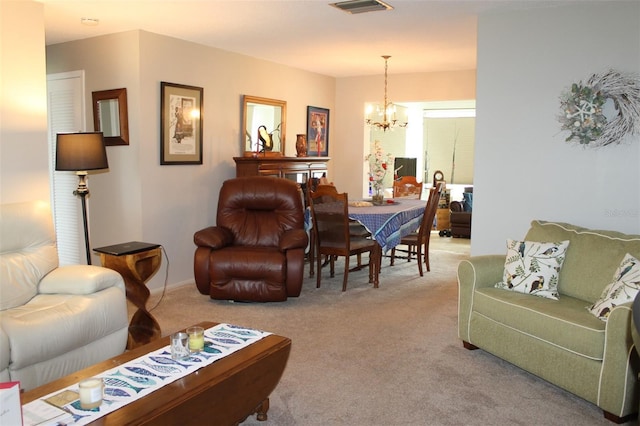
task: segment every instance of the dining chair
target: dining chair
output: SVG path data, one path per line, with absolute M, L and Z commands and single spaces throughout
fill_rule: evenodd
M 417 258 L 418 267 L 420 276 L 423 276 L 423 257 L 428 272 L 430 271 L 429 252 L 429 243 L 439 199 L 444 183 L 442 182 L 437 182 L 436 185 L 429 190 L 429 195 L 420 227 L 416 232 L 413 232 L 402 238 L 400 244 L 407 246 L 407 250 L 399 250 L 407 253 L 406 260 L 410 261 L 414 253 Z M 390 265 L 393 266 L 395 258 L 396 248 L 391 249 L 391 256 Z
M 401 198 L 420 199 L 422 194 L 423 184 L 417 181 L 416 177 L 412 176 L 403 176 L 397 180 L 394 180 L 393 185 L 393 198 Z
M 350 220 L 349 225 L 349 231 L 351 236 L 364 238 L 371 237 L 371 233 L 366 227 L 356 220 Z M 318 192 L 322 194 L 338 194 L 337 188 L 332 184 L 316 184 L 310 193 Z M 313 277 L 315 273 L 314 264 L 315 255 L 314 234 L 312 231 L 310 234 L 310 247 L 309 251 L 310 271 L 309 276 Z M 361 254 L 357 254 L 357 263 L 358 267 L 362 267 Z M 311 205 L 310 199 L 307 200 L 307 205 Z
M 368 266 L 370 283 L 377 281 L 380 250 L 378 243 L 373 238 L 350 235 L 350 220 L 348 216 L 348 193 L 340 193 L 319 189 L 314 192 L 310 192 L 309 198 L 313 225 L 313 230 L 317 272 L 317 288 L 321 286 L 322 264 L 322 255 L 327 256 L 330 268 L 330 276 L 335 277 L 335 261 L 338 256 L 345 256 L 345 262 L 342 291 L 346 291 L 349 273 L 360 269 L 364 266 Z M 350 256 L 369 253 L 369 262 L 365 265 L 358 265 L 350 270 Z

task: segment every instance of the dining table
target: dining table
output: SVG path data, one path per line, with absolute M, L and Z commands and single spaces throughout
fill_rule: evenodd
M 369 203 L 349 202 L 348 213 L 350 218 L 358 221 L 366 227 L 378 243 L 383 253 L 384 253 L 398 245 L 403 237 L 418 229 L 422 220 L 426 204 L 426 200 L 398 198 L 400 199 L 388 200 L 381 205 L 373 205 Z
M 399 198 L 401 199 L 388 200 L 381 205 L 373 205 L 369 200 L 351 201 L 348 206 L 348 214 L 349 218 L 360 222 L 371 234 L 378 244 L 379 248 L 377 265 L 375 266 L 379 272 L 381 268 L 381 261 L 382 255 L 399 244 L 403 237 L 417 230 L 421 224 L 426 206 L 427 200 Z M 308 209 L 305 213 L 305 228 L 309 231 L 312 227 L 310 214 Z M 378 273 L 375 274 L 374 288 L 378 288 Z M 313 262 L 311 262 L 309 275 L 313 276 L 314 272 Z

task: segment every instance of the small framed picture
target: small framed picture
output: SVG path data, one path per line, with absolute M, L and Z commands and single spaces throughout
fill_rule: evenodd
M 307 111 L 307 155 L 321 157 L 328 156 L 329 136 L 329 109 L 310 106 L 308 106 Z
M 161 82 L 161 165 L 203 164 L 203 137 L 202 133 L 203 125 L 202 103 L 203 99 L 203 88 L 165 82 Z

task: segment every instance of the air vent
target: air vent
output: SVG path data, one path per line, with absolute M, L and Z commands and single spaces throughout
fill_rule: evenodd
M 351 0 L 334 3 L 331 3 L 330 5 L 351 14 L 356 14 L 374 11 L 391 10 L 394 8 L 390 5 L 378 0 Z

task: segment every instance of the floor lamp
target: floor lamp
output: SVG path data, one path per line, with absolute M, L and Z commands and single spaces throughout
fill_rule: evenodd
M 91 259 L 89 237 L 86 207 L 86 198 L 89 194 L 89 190 L 86 183 L 87 174 L 89 170 L 96 170 L 108 168 L 108 163 L 104 141 L 102 132 L 87 132 L 85 133 L 75 133 L 57 134 L 56 143 L 56 164 L 55 169 L 58 171 L 75 171 L 79 179 L 78 187 L 73 194 L 81 197 L 86 254 L 87 262 L 91 266 Z

